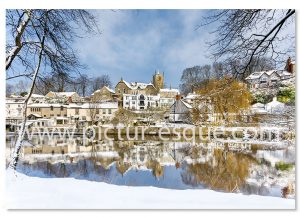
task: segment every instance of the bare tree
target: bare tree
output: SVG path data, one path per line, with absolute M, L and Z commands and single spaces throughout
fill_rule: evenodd
M 80 74 L 78 78 L 77 79 L 78 84 L 79 86 L 80 94 L 84 97 L 85 97 L 88 91 L 88 88 L 91 80 L 90 80 L 88 76 L 84 74 Z
M 14 86 L 12 84 L 8 84 L 7 82 L 6 87 L 6 96 L 9 96 L 13 94 L 14 90 Z
M 212 32 L 215 37 L 213 41 L 207 42 L 212 52 L 212 57 L 217 61 L 221 61 L 225 63 L 230 63 L 238 60 L 244 60 L 234 67 L 234 75 L 237 77 L 246 73 L 254 59 L 258 60 L 262 57 L 270 57 L 278 66 L 282 66 L 288 56 L 295 56 L 295 26 L 292 26 L 294 30 L 290 31 L 289 32 L 288 27 L 295 24 L 295 10 L 290 9 L 286 10 L 259 10 L 255 9 L 243 10 L 240 9 L 236 10 L 212 10 L 208 16 L 204 18 L 204 22 L 198 28 L 214 23 L 218 26 Z
M 105 86 L 110 87 L 112 86 L 112 83 L 110 79 L 109 75 L 105 74 L 106 75 L 102 75 L 97 77 L 93 79 L 92 84 L 92 92 L 93 92 L 102 88 Z
M 180 89 L 183 94 L 188 94 L 186 93 L 192 92 L 200 88 L 202 85 L 204 83 L 213 77 L 210 65 L 205 65 L 203 66 L 195 66 L 190 68 L 186 68 L 183 72 L 181 78 L 181 80 Z
M 23 116 L 23 121 L 15 145 L 15 151 L 10 165 L 11 169 L 16 167 L 25 132 L 26 120 L 26 114 L 27 104 L 34 90 L 35 83 L 38 77 L 42 77 L 48 75 L 52 75 L 56 73 L 68 75 L 72 72 L 77 72 L 84 66 L 79 63 L 76 53 L 72 47 L 72 42 L 79 36 L 77 32 L 79 28 L 87 33 L 96 33 L 98 30 L 95 17 L 88 10 L 54 10 L 50 9 L 24 10 L 7 10 L 6 17 L 6 27 L 8 32 L 7 36 L 6 51 L 6 70 L 7 80 L 13 79 L 19 77 L 26 77 L 32 80 L 29 93 L 24 101 Z M 42 68 L 44 74 L 39 74 Z

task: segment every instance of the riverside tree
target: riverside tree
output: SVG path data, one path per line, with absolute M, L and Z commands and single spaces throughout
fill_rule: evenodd
M 33 9 L 19 9 L 17 10 L 7 10 L 6 17 L 7 40 L 6 43 L 6 80 L 11 80 L 15 78 L 24 77 L 29 78 L 31 81 L 29 92 L 24 102 L 23 115 L 23 120 L 15 145 L 15 150 L 9 166 L 14 169 L 16 168 L 20 151 L 25 133 L 27 104 L 33 92 L 37 78 L 55 74 L 60 75 L 70 75 L 71 72 L 77 72 L 84 67 L 79 61 L 77 54 L 72 47 L 72 42 L 81 35 L 77 32 L 80 28 L 82 34 L 99 33 L 96 17 L 89 11 L 85 10 L 65 10 L 43 9 L 31 10 Z
M 243 83 L 231 78 L 226 77 L 220 80 L 213 79 L 209 81 L 207 85 L 203 88 L 198 91 L 201 96 L 201 98 L 206 100 L 212 105 L 212 109 L 211 113 L 220 114 L 222 118 L 225 122 L 228 122 L 230 114 L 238 114 L 249 108 L 251 104 L 252 98 L 251 94 L 248 90 L 246 84 Z M 200 98 L 199 103 L 203 102 Z
M 216 61 L 220 61 L 229 64 L 238 60 L 243 60 L 243 64 L 240 63 L 235 65 L 233 69 L 235 77 L 240 78 L 244 78 L 249 70 L 250 66 L 253 61 L 266 56 L 272 59 L 276 65 L 276 67 L 283 67 L 285 63 L 286 58 L 290 56 L 294 59 L 295 55 L 295 10 L 293 9 L 276 10 L 256 9 L 238 9 L 234 10 L 228 9 L 223 10 L 210 10 L 207 16 L 203 18 L 203 22 L 199 26 L 200 30 L 203 26 L 214 24 L 217 26 L 211 32 L 213 35 L 211 40 L 207 42 L 212 54 L 212 58 Z

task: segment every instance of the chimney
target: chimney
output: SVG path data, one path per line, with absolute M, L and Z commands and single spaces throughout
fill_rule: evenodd
M 294 67 L 295 69 L 295 66 L 292 62 L 291 57 L 289 57 L 287 61 L 287 63 L 285 69 L 287 71 L 293 74 L 295 71 Z
M 181 97 L 178 93 L 178 95 L 176 95 L 176 99 L 177 101 L 181 99 Z

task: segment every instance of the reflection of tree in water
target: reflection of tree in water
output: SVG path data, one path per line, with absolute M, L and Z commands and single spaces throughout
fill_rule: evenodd
M 253 158 L 247 155 L 239 153 L 228 152 L 220 149 L 214 149 L 213 153 L 213 157 L 207 161 L 203 163 L 198 163 L 187 165 L 183 174 L 182 172 L 182 178 L 185 183 L 191 185 L 196 186 L 201 184 L 208 187 L 212 189 L 221 190 L 229 192 L 237 191 L 245 184 L 245 180 L 249 174 L 249 170 L 250 164 L 255 162 Z M 197 154 L 194 150 L 193 155 Z
M 155 176 L 157 178 L 162 177 L 164 173 L 164 167 L 156 160 L 150 160 L 148 161 L 147 161 L 146 165 L 148 169 L 151 169 L 152 171 L 153 176 Z
M 131 164 L 129 163 L 125 163 L 121 160 L 119 161 L 117 161 L 116 166 L 117 171 L 123 176 L 127 170 L 131 167 Z

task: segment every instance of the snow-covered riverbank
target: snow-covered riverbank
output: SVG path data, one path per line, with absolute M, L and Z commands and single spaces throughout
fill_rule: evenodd
M 295 199 L 286 199 L 275 197 L 216 192 L 211 190 L 175 190 L 152 187 L 137 187 L 119 186 L 105 183 L 82 180 L 78 180 L 73 178 L 45 178 L 31 177 L 18 173 L 15 175 L 8 171 L 6 181 L 6 208 L 11 209 L 72 209 L 109 209 L 113 208 L 122 209 L 147 209 L 151 208 L 174 209 L 247 209 L 295 209 Z

